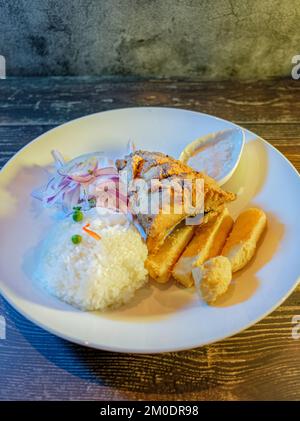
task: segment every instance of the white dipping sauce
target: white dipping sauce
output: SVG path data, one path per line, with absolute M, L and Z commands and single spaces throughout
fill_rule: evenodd
M 221 184 L 225 183 L 233 172 L 239 162 L 244 143 L 244 136 L 242 130 L 236 128 L 217 132 L 196 140 L 187 146 L 181 154 L 180 159 L 196 170 L 207 174 Z

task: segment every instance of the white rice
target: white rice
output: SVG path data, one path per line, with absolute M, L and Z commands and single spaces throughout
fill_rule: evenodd
M 50 232 L 43 246 L 39 265 L 35 276 L 39 281 L 49 292 L 65 302 L 84 310 L 103 310 L 109 307 L 117 307 L 129 301 L 137 289 L 144 285 L 147 279 L 147 272 L 144 267 L 144 263 L 147 256 L 147 248 L 138 232 L 133 225 L 113 221 L 113 225 L 107 225 L 107 221 L 94 211 L 90 211 L 81 223 L 74 222 L 71 217 L 58 223 L 54 230 Z M 87 222 L 91 224 L 89 228 L 101 235 L 101 240 L 96 240 L 81 229 Z M 75 245 L 71 242 L 71 236 L 79 233 L 82 237 L 82 243 Z

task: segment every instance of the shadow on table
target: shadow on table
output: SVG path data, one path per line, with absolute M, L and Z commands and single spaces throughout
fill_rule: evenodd
M 209 349 L 205 347 L 192 351 L 186 351 L 153 355 L 146 354 L 140 355 L 114 353 L 92 349 L 70 343 L 43 330 L 24 318 L 17 312 L 3 299 L 2 311 L 14 323 L 15 327 L 31 346 L 52 364 L 91 385 L 105 386 L 125 393 L 131 392 L 163 394 L 182 393 L 205 390 L 209 381 L 207 369 L 208 360 L 207 355 Z M 72 379 L 63 379 L 64 373 L 60 371 L 57 375 L 62 376 L 61 382 L 72 381 Z

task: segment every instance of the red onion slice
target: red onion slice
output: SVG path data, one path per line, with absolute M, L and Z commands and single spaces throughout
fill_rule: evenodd
M 65 165 L 65 161 L 61 153 L 57 150 L 52 150 L 51 153 L 54 159 L 55 163 L 56 170 L 64 166 Z
M 127 204 L 127 196 L 119 191 L 119 176 L 118 171 L 109 160 L 99 153 L 93 153 L 77 157 L 66 164 L 59 151 L 53 150 L 52 153 L 55 163 L 57 174 L 49 180 L 46 186 L 41 191 L 35 190 L 32 195 L 43 202 L 44 206 L 48 207 L 56 205 L 61 205 L 65 212 L 69 212 L 74 206 L 79 205 L 87 209 L 91 207 L 89 199 L 93 198 L 97 201 L 97 187 L 103 185 L 107 184 L 110 195 L 116 195 L 116 200 L 120 205 Z M 114 184 L 109 187 L 110 182 Z

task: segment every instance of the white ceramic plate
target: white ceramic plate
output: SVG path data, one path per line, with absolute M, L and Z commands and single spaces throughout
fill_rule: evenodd
M 296 285 L 300 274 L 299 246 L 300 242 L 300 182 L 299 175 L 289 162 L 274 148 L 254 134 L 246 131 L 246 142 L 241 161 L 233 177 L 224 187 L 238 193 L 238 199 L 229 207 L 234 218 L 242 209 L 253 205 L 262 207 L 268 214 L 268 229 L 253 261 L 242 271 L 236 275 L 230 289 L 215 306 L 209 306 L 199 301 L 193 291 L 183 289 L 172 283 L 162 286 L 152 284 L 140 290 L 132 302 L 120 310 L 100 313 L 81 312 L 47 294 L 32 281 L 32 272 L 36 263 L 38 246 L 53 220 L 30 195 L 33 188 L 40 184 L 44 175 L 43 167 L 51 163 L 51 150 L 56 147 L 66 156 L 71 158 L 84 153 L 103 150 L 113 158 L 122 156 L 125 152 L 128 139 L 132 139 L 140 148 L 165 152 L 177 158 L 188 142 L 208 133 L 232 127 L 232 123 L 208 115 L 176 109 L 160 108 L 133 108 L 95 114 L 70 122 L 44 134 L 21 150 L 0 172 L 0 222 L 1 242 L 0 265 L 0 292 L 24 316 L 54 334 L 77 343 L 97 348 L 125 352 L 158 352 L 188 349 L 216 341 L 234 334 L 253 324 L 273 310 L 289 295 Z

